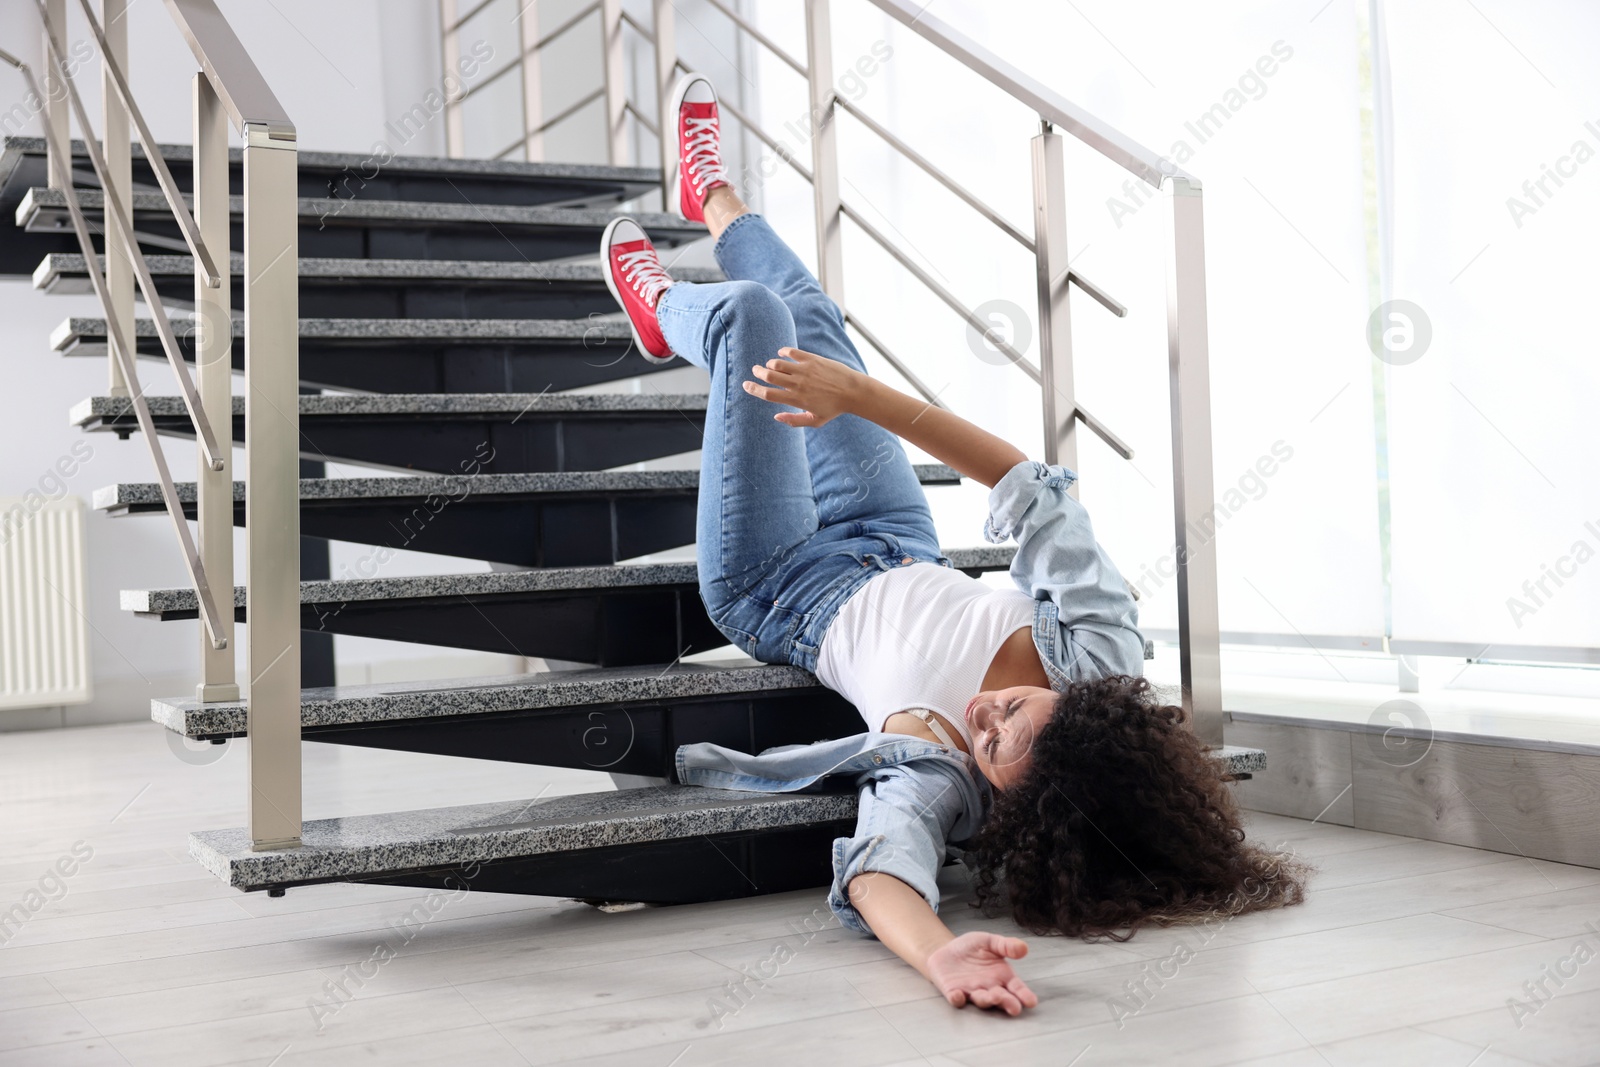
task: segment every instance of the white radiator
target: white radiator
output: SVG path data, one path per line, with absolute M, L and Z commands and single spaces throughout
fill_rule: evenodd
M 43 707 L 82 703 L 90 700 L 90 683 L 84 572 L 83 503 L 72 495 L 57 501 L 43 501 L 36 495 L 30 498 L 0 498 L 0 708 Z

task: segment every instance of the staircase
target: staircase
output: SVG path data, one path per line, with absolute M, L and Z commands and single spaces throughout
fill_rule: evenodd
M 664 393 L 651 378 L 673 367 L 639 359 L 598 271 L 597 240 L 615 207 L 662 187 L 658 169 L 396 157 L 351 200 L 338 190 L 360 155 L 297 153 L 300 456 L 413 473 L 369 478 L 302 477 L 299 486 L 301 536 L 488 561 L 493 569 L 457 575 L 302 580 L 299 587 L 300 629 L 565 661 L 579 667 L 509 677 L 303 689 L 299 729 L 305 741 L 651 776 L 665 776 L 677 746 L 705 740 L 750 751 L 861 732 L 860 715 L 807 672 L 737 656 L 704 614 L 693 562 L 628 562 L 693 545 L 699 473 L 682 456 L 698 449 L 707 405 L 704 393 Z M 278 894 L 295 885 L 348 881 L 663 903 L 722 899 L 828 884 L 832 838 L 854 833 L 855 793 L 772 794 L 655 785 L 641 789 L 305 822 L 299 848 L 260 848 L 248 827 L 193 834 L 191 853 L 230 886 Z M 43 293 L 90 292 L 93 266 L 73 236 L 68 195 L 47 185 L 46 141 L 8 136 L 0 153 L 0 205 L 19 227 L 0 241 L 0 276 L 29 277 Z M 195 311 L 196 265 L 149 158 L 134 144 L 129 214 L 164 305 Z M 243 700 L 156 699 L 151 716 L 175 735 L 218 743 L 251 730 Z M 196 519 L 196 484 L 132 483 L 98 490 L 92 505 L 120 517 L 166 514 L 169 498 Z M 197 619 L 203 606 L 195 588 L 123 590 L 122 608 L 162 622 Z M 91 396 L 70 413 L 83 430 L 126 438 L 141 431 L 128 396 Z M 49 338 L 60 356 L 105 358 L 110 341 L 106 319 L 68 318 Z M 161 436 L 196 437 L 182 397 L 149 397 L 150 426 Z M 81 141 L 72 143 L 78 202 L 92 223 L 103 223 L 104 199 Z M 666 215 L 632 212 L 662 249 L 704 238 L 704 227 Z M 954 565 L 973 575 L 1008 567 L 1010 547 L 947 548 Z M 216 435 L 244 443 L 245 397 L 233 396 L 232 418 L 207 408 Z M 166 358 L 154 319 L 136 318 L 131 344 L 140 357 Z M 191 148 L 164 144 L 159 150 L 184 193 L 192 191 Z M 246 589 L 213 578 L 210 595 L 244 622 Z M 1260 752 L 1218 748 L 1216 756 L 1241 778 L 1262 764 Z M 245 247 L 244 198 L 228 200 L 229 248 Z M 917 474 L 933 491 L 961 480 L 949 467 L 922 465 Z M 232 254 L 232 308 L 245 306 L 244 257 Z M 196 363 L 197 339 L 176 320 L 180 359 Z M 233 318 L 233 370 L 243 370 L 245 323 Z M 233 523 L 245 524 L 246 484 L 233 483 Z M 230 190 L 244 188 L 240 149 L 229 157 Z M 715 270 L 676 269 L 684 280 L 716 280 Z M 683 658 L 721 648 L 726 659 L 685 663 Z

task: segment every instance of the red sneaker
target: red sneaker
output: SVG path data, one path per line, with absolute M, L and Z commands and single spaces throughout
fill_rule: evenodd
M 670 114 L 676 117 L 678 161 L 679 212 L 686 220 L 704 222 L 703 201 L 712 188 L 730 184 L 720 150 L 719 112 L 715 92 L 709 80 L 701 74 L 686 74 L 675 86 Z
M 665 363 L 674 357 L 660 329 L 655 309 L 661 296 L 674 282 L 662 267 L 655 249 L 641 228 L 630 218 L 620 217 L 610 222 L 602 235 L 601 250 L 607 287 L 629 319 L 635 341 L 642 355 L 652 362 Z

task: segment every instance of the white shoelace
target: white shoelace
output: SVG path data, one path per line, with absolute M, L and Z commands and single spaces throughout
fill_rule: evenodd
M 686 121 L 686 136 L 683 146 L 686 167 L 695 192 L 700 195 L 710 183 L 717 181 L 728 182 L 728 174 L 720 155 L 720 143 L 719 124 L 716 118 L 691 118 Z
M 657 254 L 649 248 L 620 254 L 617 260 L 624 279 L 649 307 L 654 308 L 661 296 L 674 281 L 661 266 Z

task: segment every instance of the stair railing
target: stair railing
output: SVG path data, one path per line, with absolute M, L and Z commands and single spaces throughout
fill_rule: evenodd
M 298 847 L 301 832 L 299 527 L 297 147 L 295 128 L 213 0 L 164 0 L 202 69 L 193 79 L 193 214 L 189 210 L 128 87 L 125 11 L 131 0 L 101 0 L 99 20 L 87 0 L 78 0 L 101 52 L 106 120 L 105 148 L 95 139 L 62 44 L 67 26 L 64 0 L 35 0 L 43 23 L 48 92 L 41 92 L 27 64 L 5 52 L 0 58 L 19 70 L 42 104 L 52 186 L 64 198 L 90 280 L 106 316 L 113 392 L 128 396 L 150 453 L 196 595 L 204 630 L 199 701 L 238 700 L 233 651 L 232 341 L 228 119 L 243 137 L 246 566 L 250 834 L 256 850 Z M 190 377 L 176 334 L 138 243 L 133 225 L 130 120 L 195 262 L 194 346 L 198 388 Z M 164 352 L 177 377 L 200 448 L 196 506 L 199 546 L 192 537 L 138 378 L 132 285 L 117 285 L 131 271 L 151 315 Z M 73 176 L 69 119 L 76 118 L 100 190 L 105 245 L 103 274 Z M 219 581 L 227 602 L 219 606 L 212 579 Z
M 1167 307 L 1180 667 L 1183 705 L 1199 737 L 1216 746 L 1223 740 L 1215 544 L 1210 534 L 1213 499 L 1202 197 L 1199 180 L 1110 127 L 927 12 L 928 4 L 919 0 L 865 0 L 1037 114 L 1041 130 L 1031 138 L 1033 234 L 1013 225 L 834 89 L 829 0 L 805 0 L 806 61 L 793 57 L 722 0 L 706 0 L 740 30 L 807 80 L 811 118 L 811 156 L 809 168 L 739 109 L 723 99 L 718 106 L 793 168 L 813 188 L 819 283 L 844 312 L 845 321 L 931 404 L 945 406 L 909 366 L 890 350 L 847 303 L 843 278 L 842 221 L 846 218 L 1041 387 L 1045 461 L 1077 468 L 1076 423 L 1080 423 L 1127 460 L 1133 449 L 1077 401 L 1073 384 L 1069 287 L 1074 286 L 1120 318 L 1128 309 L 1069 265 L 1066 235 L 1066 181 L 1062 130 L 1168 196 Z M 1035 257 L 1040 363 L 1034 365 L 839 194 L 835 117 L 843 110 Z M 625 20 L 655 44 L 658 125 L 652 127 L 632 105 L 608 107 L 611 161 L 618 164 L 623 112 L 630 111 L 653 132 L 671 131 L 668 86 L 685 67 L 672 50 L 674 7 L 668 0 L 653 0 L 654 36 L 624 15 L 617 15 L 615 41 L 608 29 L 604 59 L 608 86 L 624 76 L 620 27 Z M 669 137 L 661 137 L 664 204 L 674 195 L 676 162 Z

